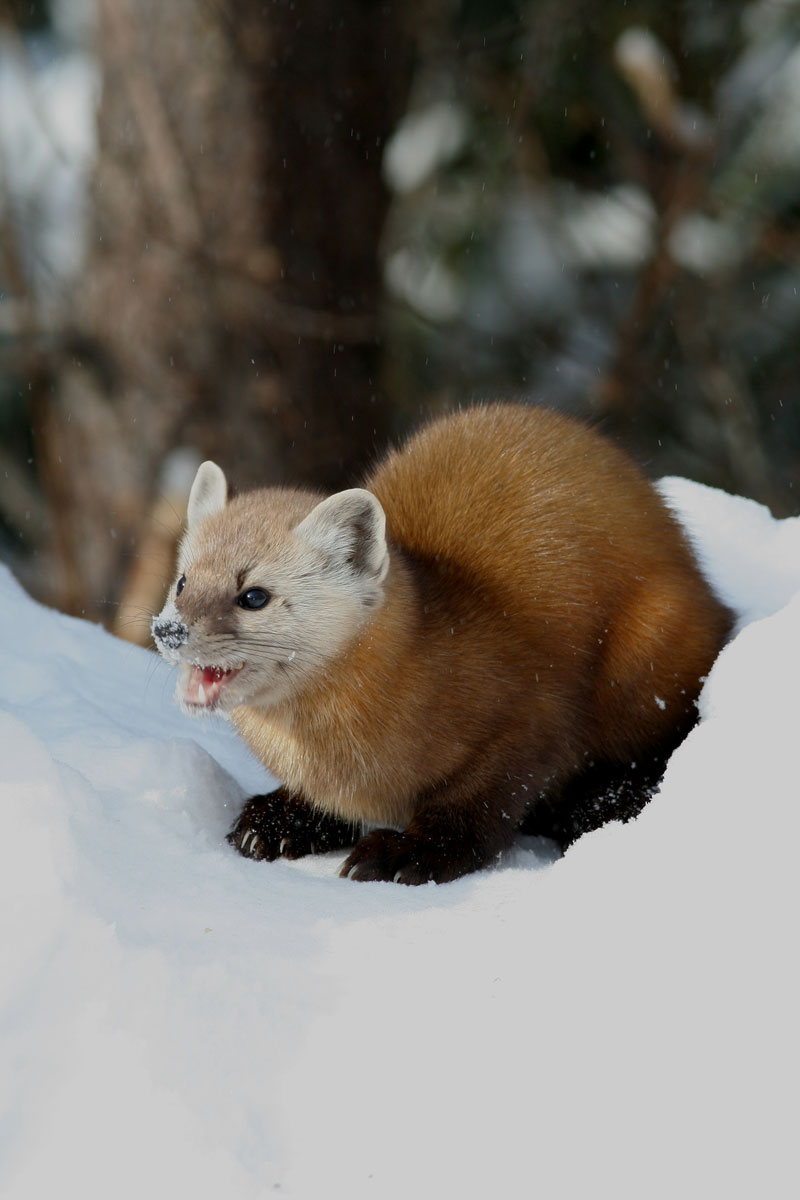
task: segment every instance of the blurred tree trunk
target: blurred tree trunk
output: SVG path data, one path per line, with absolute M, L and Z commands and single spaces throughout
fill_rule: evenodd
M 41 474 L 55 511 L 54 545 L 61 564 L 59 606 L 108 619 L 131 562 L 166 454 L 178 445 L 217 459 L 240 486 L 286 480 L 334 488 L 352 478 L 386 438 L 387 406 L 378 401 L 380 275 L 378 245 L 387 202 L 380 172 L 382 145 L 403 110 L 410 71 L 410 45 L 399 5 L 356 0 L 308 0 L 303 4 L 224 0 L 100 0 L 99 50 L 104 80 L 99 116 L 99 152 L 93 188 L 87 268 L 71 316 L 71 353 L 35 416 Z

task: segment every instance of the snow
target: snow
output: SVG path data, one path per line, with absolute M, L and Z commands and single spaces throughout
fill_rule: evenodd
M 439 166 L 452 160 L 463 149 L 468 133 L 467 115 L 461 107 L 449 101 L 437 101 L 426 108 L 407 114 L 400 122 L 387 143 L 383 161 L 384 176 L 391 190 L 402 193 L 410 192 L 425 182 Z
M 226 723 L 183 717 L 172 700 L 172 673 L 155 656 L 31 602 L 5 570 L 0 571 L 0 935 L 3 951 L 0 979 L 0 1194 L 7 1200 L 156 1196 L 229 1197 L 549 1197 L 790 1196 L 796 1175 L 797 975 L 796 695 L 800 645 L 800 519 L 776 521 L 759 505 L 681 480 L 667 480 L 661 487 L 687 524 L 712 582 L 740 615 L 738 631 L 709 676 L 701 701 L 702 722 L 673 756 L 660 794 L 632 824 L 606 826 L 557 859 L 547 843 L 525 838 L 498 868 L 436 888 L 352 883 L 336 877 L 343 854 L 269 865 L 239 858 L 223 839 L 244 797 L 270 783 Z
M 563 210 L 561 219 L 565 258 L 577 269 L 590 270 L 598 268 L 633 269 L 648 261 L 652 254 L 657 217 L 654 204 L 645 190 L 634 184 L 622 184 L 601 194 L 576 192 L 572 189 L 562 189 L 561 196 Z
M 53 301 L 53 292 L 70 283 L 84 262 L 86 196 L 95 149 L 95 117 L 100 81 L 96 62 L 88 51 L 75 49 L 65 53 L 45 38 L 22 43 L 4 33 L 0 26 L 0 218 L 9 219 L 29 277 L 41 305 Z

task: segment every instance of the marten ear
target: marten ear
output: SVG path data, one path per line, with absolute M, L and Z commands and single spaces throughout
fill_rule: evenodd
M 337 493 L 319 503 L 297 528 L 297 533 L 323 551 L 336 563 L 344 564 L 357 574 L 366 575 L 379 583 L 388 571 L 389 560 L 385 534 L 385 514 L 377 498 L 365 489 L 355 488 Z
M 187 512 L 187 527 L 192 528 L 201 520 L 222 510 L 227 500 L 227 483 L 224 473 L 217 464 L 210 460 L 202 463 L 199 467 L 190 491 Z

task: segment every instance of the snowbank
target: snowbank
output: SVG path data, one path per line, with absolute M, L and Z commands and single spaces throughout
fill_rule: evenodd
M 336 878 L 342 855 L 272 865 L 240 859 L 223 840 L 241 799 L 270 783 L 226 724 L 183 718 L 173 704 L 170 671 L 154 656 L 32 603 L 6 572 L 0 573 L 0 920 L 2 924 L 0 1118 L 0 1193 L 4 1198 L 185 1196 L 204 1197 L 531 1197 L 788 1196 L 795 1175 L 797 830 L 794 746 L 800 638 L 800 519 L 776 522 L 759 506 L 677 479 L 662 485 L 691 530 L 710 577 L 740 615 L 740 633 L 718 660 L 702 696 L 703 721 L 673 757 L 661 793 L 634 824 L 605 827 L 556 862 L 546 843 L 526 839 L 498 869 L 435 888 L 353 883 Z

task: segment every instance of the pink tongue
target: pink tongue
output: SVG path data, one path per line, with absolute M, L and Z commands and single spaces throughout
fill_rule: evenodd
M 230 673 L 226 671 L 223 672 L 220 668 L 208 667 L 201 670 L 202 680 L 201 680 L 204 686 L 219 681 L 224 675 Z
M 229 670 L 224 671 L 220 668 L 210 667 L 202 668 L 193 666 L 186 693 L 186 699 L 192 703 L 207 705 L 215 701 L 221 689 L 222 681 L 233 672 Z M 202 686 L 203 692 L 202 698 L 199 690 Z

